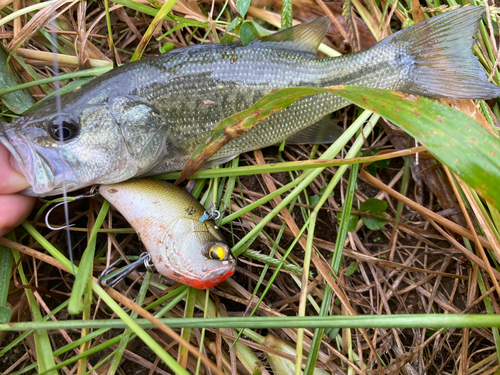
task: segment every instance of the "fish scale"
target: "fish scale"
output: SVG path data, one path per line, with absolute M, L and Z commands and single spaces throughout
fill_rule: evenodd
M 189 108 L 181 107 L 173 111 L 171 107 L 162 107 L 165 113 L 175 113 L 176 125 L 172 130 L 173 137 L 180 146 L 181 158 L 176 160 L 168 158 L 154 168 L 150 173 L 158 173 L 181 169 L 198 144 L 203 141 L 205 134 L 224 118 L 248 108 L 264 95 L 277 88 L 306 86 L 323 87 L 341 84 L 375 87 L 397 90 L 402 83 L 401 72 L 404 68 L 388 66 L 387 61 L 392 61 L 397 52 L 384 46 L 367 52 L 338 59 L 316 59 L 309 54 L 291 51 L 285 51 L 256 44 L 255 49 L 243 50 L 237 57 L 232 70 L 235 76 L 227 75 L 222 81 L 222 76 L 232 55 L 224 52 L 217 52 L 217 48 L 209 46 L 205 63 L 199 65 L 196 73 L 190 66 L 186 73 L 191 78 L 183 79 L 183 85 L 179 89 L 175 82 L 168 86 L 168 92 L 182 96 L 181 102 L 189 103 Z M 345 106 L 350 102 L 333 94 L 319 94 L 299 100 L 287 108 L 270 116 L 245 134 L 230 142 L 213 157 L 221 159 L 262 147 L 273 145 L 316 122 L 327 114 Z M 196 74 L 216 75 L 217 79 L 206 82 L 202 94 L 199 90 L 199 78 L 191 79 Z M 218 54 L 229 56 L 221 63 L 217 63 Z M 260 55 L 261 50 L 265 52 L 265 60 L 271 64 L 264 64 Z M 332 79 L 332 72 L 343 73 L 338 77 Z M 278 66 L 282 67 L 279 74 L 272 76 Z M 214 104 L 208 105 L 203 103 L 208 99 Z M 358 66 L 351 64 L 354 59 L 358 60 Z M 195 95 L 199 98 L 195 100 L 189 98 Z M 239 79 L 240 85 L 236 84 L 234 79 Z M 293 66 L 288 62 L 294 61 Z M 368 67 L 362 66 L 366 62 Z M 185 73 L 181 67 L 180 72 Z
M 460 99 L 488 99 L 500 96 L 500 88 L 488 81 L 486 74 L 471 50 L 480 19 L 484 11 L 484 7 L 464 7 L 437 16 L 391 35 L 368 50 L 340 57 L 317 59 L 315 53 L 329 26 L 328 19 L 322 18 L 305 23 L 253 42 L 246 46 L 237 43 L 200 45 L 182 48 L 157 57 L 124 65 L 92 80 L 78 90 L 61 97 L 62 116 L 66 137 L 63 142 L 57 137 L 59 126 L 54 100 L 49 99 L 37 108 L 9 124 L 0 124 L 0 140 L 14 156 L 32 187 L 24 193 L 34 195 L 53 195 L 61 192 L 64 178 L 69 191 L 94 184 L 120 182 L 132 177 L 149 175 L 182 169 L 192 153 L 214 126 L 224 119 L 251 106 L 274 89 L 293 87 L 324 87 L 336 85 L 351 85 L 394 90 L 409 94 Z M 350 103 L 334 94 L 319 94 L 300 99 L 283 110 L 273 114 L 239 137 L 232 140 L 212 157 L 211 164 L 224 162 L 241 153 L 279 143 L 285 139 L 298 143 L 334 141 L 339 129 L 321 120 L 328 114 Z

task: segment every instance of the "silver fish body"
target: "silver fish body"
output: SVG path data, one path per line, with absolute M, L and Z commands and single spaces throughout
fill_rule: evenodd
M 229 249 L 222 235 L 212 219 L 204 217 L 205 210 L 197 200 L 184 190 L 172 184 L 161 181 L 141 179 L 112 184 L 99 186 L 99 193 L 111 203 L 125 218 L 136 231 L 145 247 L 151 255 L 156 269 L 159 273 L 168 278 L 199 289 L 206 289 L 215 286 L 233 274 L 235 270 L 236 262 Z
M 335 58 L 316 59 L 316 51 L 330 23 L 326 18 L 318 19 L 253 42 L 246 47 L 237 43 L 193 46 L 179 49 L 157 57 L 124 65 L 89 82 L 78 90 L 61 97 L 61 113 L 57 113 L 54 99 L 49 100 L 12 123 L 0 125 L 0 140 L 9 148 L 32 186 L 26 193 L 33 195 L 52 195 L 62 192 L 64 183 L 68 191 L 98 183 L 113 183 L 135 177 L 182 169 L 192 152 L 210 130 L 223 119 L 249 107 L 273 89 L 302 86 L 323 87 L 341 84 L 380 88 L 433 97 L 484 99 L 500 96 L 500 88 L 486 81 L 486 74 L 471 50 L 483 7 L 466 7 L 443 14 L 392 35 L 366 51 Z M 275 144 L 293 136 L 300 139 L 303 130 L 309 129 L 326 115 L 348 104 L 346 100 L 332 94 L 321 94 L 304 98 L 266 119 L 246 133 L 228 143 L 212 159 L 213 164 L 228 160 L 241 153 Z

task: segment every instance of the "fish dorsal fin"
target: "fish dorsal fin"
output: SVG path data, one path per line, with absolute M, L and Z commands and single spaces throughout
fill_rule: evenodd
M 315 55 L 329 28 L 331 22 L 327 16 L 318 18 L 284 30 L 255 41 L 257 43 L 279 43 L 291 49 L 306 52 Z
M 303 130 L 293 135 L 286 139 L 286 144 L 329 144 L 333 143 L 341 136 L 343 132 L 343 128 L 335 124 L 331 119 L 327 117 L 323 117 L 319 121 Z

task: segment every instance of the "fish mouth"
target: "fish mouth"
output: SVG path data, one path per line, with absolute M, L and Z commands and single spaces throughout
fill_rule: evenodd
M 6 129 L 4 124 L 0 124 L 0 141 L 7 149 L 16 161 L 21 171 L 24 175 L 31 187 L 21 192 L 26 195 L 37 196 L 53 195 L 61 193 L 64 189 L 61 185 L 64 173 L 67 180 L 72 180 L 72 173 L 70 168 L 63 164 L 58 150 L 38 147 L 27 139 L 22 135 L 12 129 Z M 68 190 L 72 186 L 67 186 Z

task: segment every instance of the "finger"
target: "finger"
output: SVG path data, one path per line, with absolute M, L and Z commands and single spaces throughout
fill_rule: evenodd
M 30 185 L 22 173 L 15 169 L 14 165 L 17 166 L 17 162 L 12 158 L 10 152 L 0 143 L 0 194 L 10 194 L 21 191 L 29 187 Z
M 4 235 L 22 223 L 29 215 L 35 203 L 36 198 L 20 194 L 10 194 L 8 195 L 0 195 L 0 236 Z

